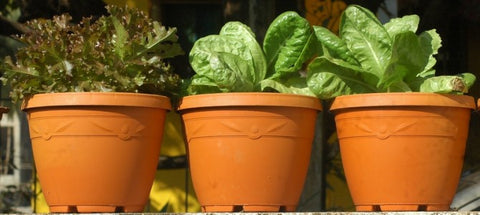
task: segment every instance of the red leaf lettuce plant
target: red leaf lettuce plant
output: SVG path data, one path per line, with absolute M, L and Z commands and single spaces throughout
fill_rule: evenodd
M 38 19 L 27 22 L 26 24 L 32 31 L 16 38 L 26 45 L 17 52 L 15 63 L 10 57 L 6 57 L 2 66 L 3 74 L 2 81 L 12 87 L 11 96 L 14 101 L 39 93 L 66 92 L 133 92 L 159 94 L 170 96 L 175 96 L 179 91 L 181 80 L 168 63 L 168 59 L 184 53 L 177 42 L 176 29 L 164 27 L 158 22 L 152 20 L 142 12 L 135 9 L 124 8 L 115 6 L 107 6 L 109 16 L 103 16 L 95 21 L 90 18 L 85 18 L 78 24 L 72 24 L 70 15 L 55 16 L 51 19 Z

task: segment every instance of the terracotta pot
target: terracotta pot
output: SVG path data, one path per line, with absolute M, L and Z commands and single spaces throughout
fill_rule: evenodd
M 314 128 L 317 114 L 321 107 L 318 99 L 313 97 L 274 93 L 225 93 L 221 94 L 208 94 L 184 97 L 179 109 L 183 118 L 188 145 L 188 152 L 192 178 L 195 191 L 204 212 L 263 211 L 294 211 L 298 202 L 304 183 L 308 167 L 314 133 Z
M 348 185 L 357 211 L 423 211 L 448 210 L 454 196 L 462 168 L 471 112 L 475 107 L 474 99 L 469 96 L 426 93 L 379 93 L 375 94 L 362 94 L 337 97 L 330 108 L 334 113 L 344 169 Z
M 128 93 L 53 93 L 35 95 L 24 102 L 23 109 L 28 115 L 28 122 L 35 163 L 41 186 L 51 212 L 139 212 L 143 211 L 155 175 L 162 137 L 166 111 L 171 108 L 169 99 L 163 96 Z

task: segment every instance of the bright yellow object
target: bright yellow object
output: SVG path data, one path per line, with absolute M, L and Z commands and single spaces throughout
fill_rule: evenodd
M 164 134 L 162 144 L 161 155 L 172 156 L 180 156 L 186 154 L 185 143 L 184 137 L 182 129 L 182 121 L 180 115 L 174 111 L 167 112 L 165 123 Z
M 196 199 L 190 177 L 190 174 L 186 174 L 186 169 L 182 168 L 183 169 L 157 170 L 156 176 L 151 190 L 148 211 L 152 212 L 200 212 L 200 205 Z M 167 113 L 164 131 L 164 135 L 162 144 L 161 155 L 170 156 L 178 156 L 186 154 L 185 143 L 182 128 L 182 123 L 180 115 L 172 110 L 171 112 Z M 188 175 L 188 185 L 187 189 L 185 180 Z M 188 198 L 187 204 L 188 210 L 185 203 Z M 166 211 L 161 211 L 166 208 Z M 188 194 L 186 193 L 188 188 Z
M 31 202 L 32 212 L 42 214 L 49 213 L 49 208 L 47 204 L 39 183 L 38 178 L 36 175 L 34 175 L 35 179 L 33 183 L 32 184 L 32 189 L 34 194 L 32 197 Z
M 338 28 L 341 14 L 347 5 L 343 0 L 305 0 L 305 8 L 306 10 L 305 17 L 312 25 L 323 26 L 329 29 L 334 33 L 338 33 Z
M 173 212 L 177 213 L 184 212 L 200 212 L 201 208 L 195 196 L 190 177 L 188 179 L 188 194 L 185 189 L 186 169 L 171 169 L 169 170 L 159 170 L 157 171 L 155 180 L 150 193 L 149 204 L 146 211 L 151 212 Z

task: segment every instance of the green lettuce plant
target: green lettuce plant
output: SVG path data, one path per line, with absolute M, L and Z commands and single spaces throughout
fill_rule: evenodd
M 2 81 L 12 87 L 11 96 L 14 101 L 37 93 L 94 91 L 99 92 L 134 92 L 160 94 L 173 97 L 180 91 L 181 80 L 168 63 L 168 59 L 184 53 L 178 43 L 175 28 L 167 28 L 149 18 L 143 13 L 135 9 L 129 9 L 125 7 L 107 6 L 109 16 L 103 16 L 95 21 L 91 18 L 84 18 L 80 24 L 72 24 L 70 15 L 57 16 L 52 19 L 39 19 L 26 22 L 31 31 L 16 38 L 26 45 L 17 52 L 15 63 L 10 57 L 6 57 L 0 67 L 3 72 Z
M 267 30 L 263 43 L 263 47 L 256 41 L 255 36 L 249 27 L 239 22 L 229 22 L 224 25 L 218 35 L 209 35 L 196 41 L 189 55 L 189 61 L 196 74 L 188 81 L 187 94 L 217 93 L 224 92 L 243 92 L 276 91 L 286 93 L 296 93 L 313 95 L 306 85 L 305 72 L 301 69 L 307 61 L 313 57 L 317 50 L 314 32 L 307 20 L 291 10 L 280 15 L 272 22 Z
M 321 49 L 321 55 L 315 58 L 308 66 L 307 79 L 307 84 L 310 90 L 321 99 L 329 99 L 342 95 L 365 93 L 388 92 L 418 92 L 451 93 L 460 94 L 468 92 L 468 88 L 472 86 L 475 80 L 475 75 L 468 73 L 450 76 L 435 76 L 434 66 L 437 60 L 433 57 L 441 46 L 441 38 L 434 29 L 423 32 L 418 35 L 416 33 L 419 22 L 419 17 L 415 15 L 409 15 L 399 18 L 392 19 L 383 26 L 373 13 L 359 5 L 351 5 L 342 13 L 338 37 L 327 29 L 319 26 L 314 26 L 315 35 L 319 42 Z
M 340 95 L 383 92 L 425 92 L 462 94 L 468 92 L 468 88 L 472 86 L 476 77 L 470 73 L 448 76 L 435 76 L 434 66 L 436 62 L 435 56 L 441 46 L 441 39 L 434 29 L 416 35 L 419 19 L 415 14 L 393 19 L 383 26 L 373 13 L 359 5 L 350 5 L 342 14 L 340 25 L 340 37 L 323 27 L 317 26 L 311 27 L 306 20 L 294 12 L 289 11 L 278 16 L 269 26 L 262 46 L 255 40 L 255 36 L 249 27 L 239 22 L 229 22 L 223 27 L 218 35 L 210 35 L 196 41 L 189 55 L 190 63 L 197 74 L 187 82 L 187 94 L 236 92 L 274 91 L 284 93 L 292 93 L 316 96 L 322 99 L 330 99 Z

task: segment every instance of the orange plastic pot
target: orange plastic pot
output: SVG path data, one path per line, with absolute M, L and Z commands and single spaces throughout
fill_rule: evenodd
M 380 93 L 376 94 L 362 94 L 336 97 L 330 109 L 334 112 L 343 165 L 348 186 L 357 211 L 427 211 L 448 210 L 454 196 L 462 168 L 471 112 L 475 105 L 473 97 L 460 95 L 448 95 L 428 93 Z
M 188 153 L 193 184 L 198 199 L 204 212 L 265 211 L 294 211 L 298 202 L 304 184 L 309 162 L 317 113 L 321 110 L 321 106 L 317 98 L 306 96 L 272 93 L 224 93 L 222 94 L 207 94 L 184 97 L 179 108 L 183 118 L 188 146 Z
M 166 112 L 171 106 L 169 99 L 163 96 L 129 93 L 54 93 L 36 95 L 25 101 L 22 108 L 27 113 L 30 135 L 37 172 L 44 195 L 51 212 L 139 212 L 143 211 L 155 175 L 163 132 L 164 121 Z

